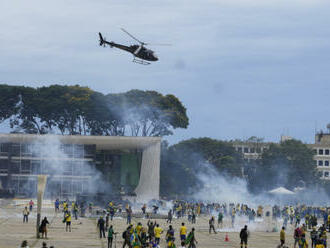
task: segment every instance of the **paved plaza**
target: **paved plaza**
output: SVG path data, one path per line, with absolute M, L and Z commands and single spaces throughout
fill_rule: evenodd
M 63 213 L 55 214 L 53 209 L 50 207 L 43 209 L 42 218 L 46 215 L 50 223 L 48 230 L 48 239 L 35 239 L 36 221 L 36 215 L 35 210 L 30 214 L 28 223 L 23 223 L 22 212 L 24 206 L 2 206 L 0 210 L 0 248 L 18 247 L 23 240 L 27 240 L 30 247 L 42 247 L 42 242 L 46 241 L 48 246 L 52 245 L 56 248 L 60 248 L 107 247 L 106 239 L 100 239 L 96 224 L 98 219 L 89 217 L 76 220 L 72 219 L 72 232 L 66 232 L 64 223 L 62 223 L 63 217 Z M 192 227 L 196 227 L 196 238 L 198 242 L 198 247 L 205 248 L 234 247 L 240 247 L 238 230 L 245 224 L 245 220 L 241 220 L 236 226 L 235 230 L 229 228 L 230 224 L 230 220 L 225 218 L 224 228 L 216 234 L 208 234 L 208 217 L 202 217 L 197 218 L 197 223 L 193 225 L 188 223 L 187 219 L 174 219 L 172 224 L 176 232 L 176 240 L 179 240 L 178 231 L 182 221 L 186 222 L 189 231 Z M 262 232 L 263 226 L 263 222 L 248 225 L 254 230 L 250 230 L 249 248 L 275 248 L 279 243 L 279 232 Z M 116 247 L 123 247 L 121 235 L 126 227 L 126 220 L 120 217 L 116 217 L 110 224 L 114 225 L 115 232 L 118 232 L 116 243 Z M 164 239 L 168 225 L 165 219 L 158 219 L 157 221 L 164 230 L 160 247 L 162 248 L 166 247 Z M 293 247 L 292 228 L 287 231 L 287 242 L 289 247 Z M 145 227 L 148 220 L 139 218 L 133 218 L 133 225 L 140 221 Z M 225 242 L 225 235 L 228 233 L 229 241 Z M 176 242 L 177 246 L 180 242 Z

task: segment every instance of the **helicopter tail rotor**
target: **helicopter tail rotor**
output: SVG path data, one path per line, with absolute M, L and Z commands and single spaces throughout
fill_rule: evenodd
M 103 39 L 103 37 L 101 33 L 99 31 L 99 45 L 105 47 L 105 39 Z

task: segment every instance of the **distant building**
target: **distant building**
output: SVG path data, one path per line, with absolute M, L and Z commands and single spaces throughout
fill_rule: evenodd
M 313 149 L 315 155 L 314 156 L 314 160 L 318 170 L 320 174 L 321 179 L 330 180 L 330 133 L 326 133 L 320 132 L 315 135 L 315 143 L 308 146 L 312 149 Z
M 104 136 L 58 135 L 12 134 L 0 134 L 0 189 L 12 192 L 17 196 L 26 197 L 35 196 L 36 191 L 37 175 L 42 174 L 48 175 L 45 197 L 74 198 L 77 194 L 86 195 L 100 188 L 105 192 L 116 191 L 137 196 L 142 199 L 159 199 L 160 171 L 160 151 L 161 137 L 138 137 Z M 100 176 L 105 181 L 97 181 Z M 104 182 L 109 183 L 110 187 Z
M 242 153 L 243 157 L 246 162 L 251 162 L 260 159 L 262 155 L 262 153 L 268 149 L 271 143 L 265 142 L 258 142 L 240 141 L 233 141 L 232 144 L 237 152 Z

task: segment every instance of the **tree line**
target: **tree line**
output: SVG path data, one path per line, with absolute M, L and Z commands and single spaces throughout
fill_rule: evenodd
M 298 140 L 290 140 L 276 144 L 271 144 L 268 149 L 263 152 L 260 159 L 248 162 L 243 159 L 243 154 L 235 149 L 231 141 L 224 141 L 208 138 L 192 138 L 170 146 L 164 141 L 162 146 L 161 173 L 161 193 L 163 196 L 178 197 L 184 197 L 198 191 L 199 187 L 203 187 L 199 179 L 199 173 L 208 169 L 207 164 L 212 164 L 217 172 L 222 176 L 229 178 L 237 177 L 246 180 L 249 192 L 257 194 L 266 192 L 275 188 L 282 186 L 292 190 L 296 187 L 313 187 L 317 185 L 320 187 L 326 186 L 330 188 L 329 184 L 322 182 L 319 177 L 315 163 L 313 159 L 313 151 L 305 144 Z M 247 142 L 259 142 L 262 140 L 253 138 Z
M 174 129 L 179 128 L 187 128 L 189 124 L 189 119 L 186 113 L 186 109 L 177 97 L 173 95 L 163 95 L 155 91 L 151 91 L 131 90 L 125 93 L 113 94 L 112 93 L 104 95 L 87 87 L 82 87 L 78 85 L 71 86 L 61 85 L 53 85 L 45 87 L 36 88 L 21 86 L 11 86 L 2 84 L 0 87 L 0 124 L 7 120 L 13 132 L 33 133 L 38 134 L 57 133 L 75 135 L 81 135 L 138 136 L 162 136 L 171 135 Z

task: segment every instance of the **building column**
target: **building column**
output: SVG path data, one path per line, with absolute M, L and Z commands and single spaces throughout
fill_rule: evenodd
M 137 201 L 144 201 L 154 199 L 159 199 L 160 177 L 160 155 L 161 145 L 160 141 L 144 149 L 142 155 L 142 162 L 141 166 L 140 177 L 138 185 L 134 191 L 137 195 Z

